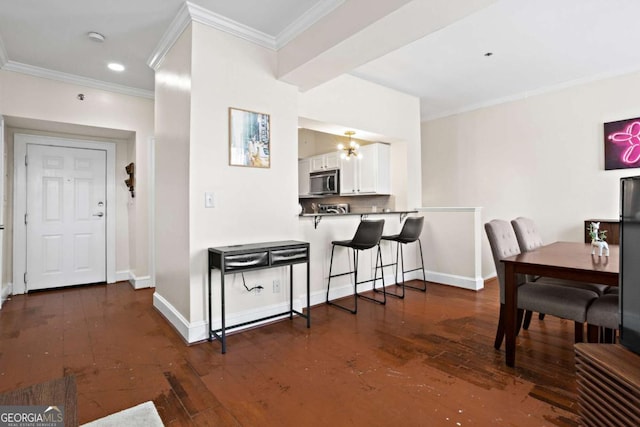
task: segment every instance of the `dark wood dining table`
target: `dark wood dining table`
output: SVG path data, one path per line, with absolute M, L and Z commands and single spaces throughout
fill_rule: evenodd
M 609 245 L 609 256 L 598 256 L 598 251 L 592 256 L 592 247 L 590 243 L 568 242 L 556 242 L 531 251 L 506 258 L 501 261 L 505 264 L 505 305 L 506 309 L 505 326 L 506 364 L 511 367 L 515 366 L 516 345 L 517 293 L 516 285 L 517 281 L 517 274 L 524 274 L 565 279 L 614 286 L 618 286 L 619 266 L 619 245 Z

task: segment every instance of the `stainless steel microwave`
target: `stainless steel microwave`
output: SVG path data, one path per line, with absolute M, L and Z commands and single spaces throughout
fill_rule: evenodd
M 317 172 L 312 172 L 310 175 L 310 189 L 309 193 L 313 195 L 339 194 L 340 188 L 340 169 L 333 169 Z

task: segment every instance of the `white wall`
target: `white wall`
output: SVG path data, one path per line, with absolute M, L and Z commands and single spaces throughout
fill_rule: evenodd
M 77 136 L 90 137 L 93 133 L 85 127 L 127 131 L 135 134 L 135 159 L 137 170 L 136 180 L 138 189 L 142 190 L 140 196 L 131 200 L 118 197 L 117 220 L 126 229 L 127 218 L 133 205 L 135 212 L 135 234 L 128 234 L 126 238 L 130 247 L 135 253 L 135 263 L 130 262 L 127 241 L 123 242 L 121 232 L 117 245 L 122 249 L 117 251 L 116 260 L 117 269 L 129 270 L 133 274 L 140 276 L 148 276 L 148 208 L 144 192 L 147 185 L 145 174 L 147 153 L 147 143 L 153 132 L 153 100 L 129 96 L 36 77 L 0 70 L 0 114 L 20 119 L 27 123 L 30 121 L 39 122 L 41 132 L 48 122 L 51 126 L 52 134 L 56 134 L 55 129 L 79 129 Z M 80 102 L 77 98 L 78 93 L 85 93 L 85 100 Z M 126 155 L 126 151 L 124 155 L 118 153 L 118 160 L 122 161 Z M 117 191 L 124 190 L 118 186 Z
M 156 172 L 157 272 L 156 305 L 172 322 L 188 341 L 195 341 L 206 337 L 207 267 L 208 247 L 263 241 L 296 239 L 297 232 L 297 88 L 274 79 L 275 52 L 261 47 L 198 23 L 193 23 L 172 48 L 157 74 L 172 74 L 190 78 L 190 91 L 176 91 L 160 84 L 156 86 Z M 267 168 L 229 166 L 229 107 L 269 114 L 271 127 L 271 166 Z M 248 287 L 263 284 L 268 291 L 256 296 L 245 291 L 240 276 L 229 276 L 225 287 L 228 324 L 236 323 L 247 313 L 255 318 L 256 311 L 277 305 L 286 300 L 284 291 L 274 295 L 270 285 L 274 279 L 281 280 L 281 289 L 287 289 L 288 276 L 284 268 L 244 273 Z M 219 272 L 214 271 L 214 325 L 219 323 Z M 204 192 L 214 192 L 215 208 L 205 209 Z
M 638 169 L 610 171 L 604 171 L 603 122 L 640 117 L 640 72 L 604 80 L 422 123 L 422 197 L 425 206 L 482 206 L 482 223 L 495 218 L 510 220 L 518 216 L 528 216 L 536 221 L 546 243 L 560 240 L 581 241 L 584 235 L 583 220 L 591 218 L 617 218 L 619 214 L 619 177 L 638 175 Z M 484 231 L 482 271 L 485 278 L 496 273 Z
M 190 205 L 191 321 L 205 318 L 205 303 L 207 247 L 252 242 L 297 239 L 297 88 L 275 79 L 276 53 L 269 50 L 198 23 L 193 23 L 193 72 L 190 171 Z M 269 168 L 229 166 L 229 107 L 270 114 L 271 164 Z M 270 286 L 265 286 L 270 292 L 255 298 L 245 292 L 238 275 L 236 282 L 230 281 L 227 289 L 230 313 L 268 305 L 284 299 L 282 293 L 274 296 Z M 274 278 L 283 275 L 285 268 L 244 274 L 249 286 L 270 284 Z M 216 208 L 204 209 L 204 192 L 214 192 Z
M 171 307 L 187 320 L 190 315 L 189 286 L 189 192 L 191 104 L 191 26 L 189 26 L 178 39 L 156 72 L 155 101 L 155 195 L 156 295 L 163 297 Z

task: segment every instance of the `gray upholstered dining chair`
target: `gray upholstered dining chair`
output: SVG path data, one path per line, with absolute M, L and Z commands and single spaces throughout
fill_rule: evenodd
M 522 277 L 519 281 L 517 293 L 518 297 L 518 309 L 545 313 L 562 318 L 575 321 L 575 341 L 580 343 L 583 339 L 583 325 L 586 320 L 587 308 L 598 296 L 596 292 L 582 289 L 550 284 L 541 285 L 533 282 L 528 282 Z M 499 350 L 505 334 L 505 317 L 506 313 L 505 298 L 505 266 L 501 260 L 521 253 L 520 248 L 513 227 L 508 221 L 500 220 L 493 220 L 485 224 L 485 229 L 491 248 L 500 287 L 500 313 L 494 347 Z
M 544 245 L 541 235 L 535 223 L 532 219 L 524 217 L 519 217 L 511 221 L 521 252 L 526 252 L 535 250 Z M 535 282 L 539 284 L 551 284 L 571 287 L 589 290 L 595 292 L 600 296 L 608 292 L 610 286 L 601 284 L 580 282 L 568 280 L 538 276 L 536 277 L 528 276 L 527 281 Z M 531 319 L 532 312 L 526 312 L 524 319 L 523 329 L 528 329 Z M 540 320 L 544 319 L 544 313 L 540 313 Z
M 603 295 L 593 302 L 588 309 L 587 314 L 587 340 L 591 343 L 615 343 L 615 339 L 616 335 L 615 331 L 619 329 L 620 318 L 619 311 L 619 295 L 615 293 Z

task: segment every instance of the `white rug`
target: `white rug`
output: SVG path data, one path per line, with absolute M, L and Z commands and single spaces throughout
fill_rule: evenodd
M 163 427 L 164 425 L 157 411 L 153 402 L 149 401 L 133 407 L 107 416 L 85 424 L 81 427 L 135 427 L 139 426 L 144 427 Z

